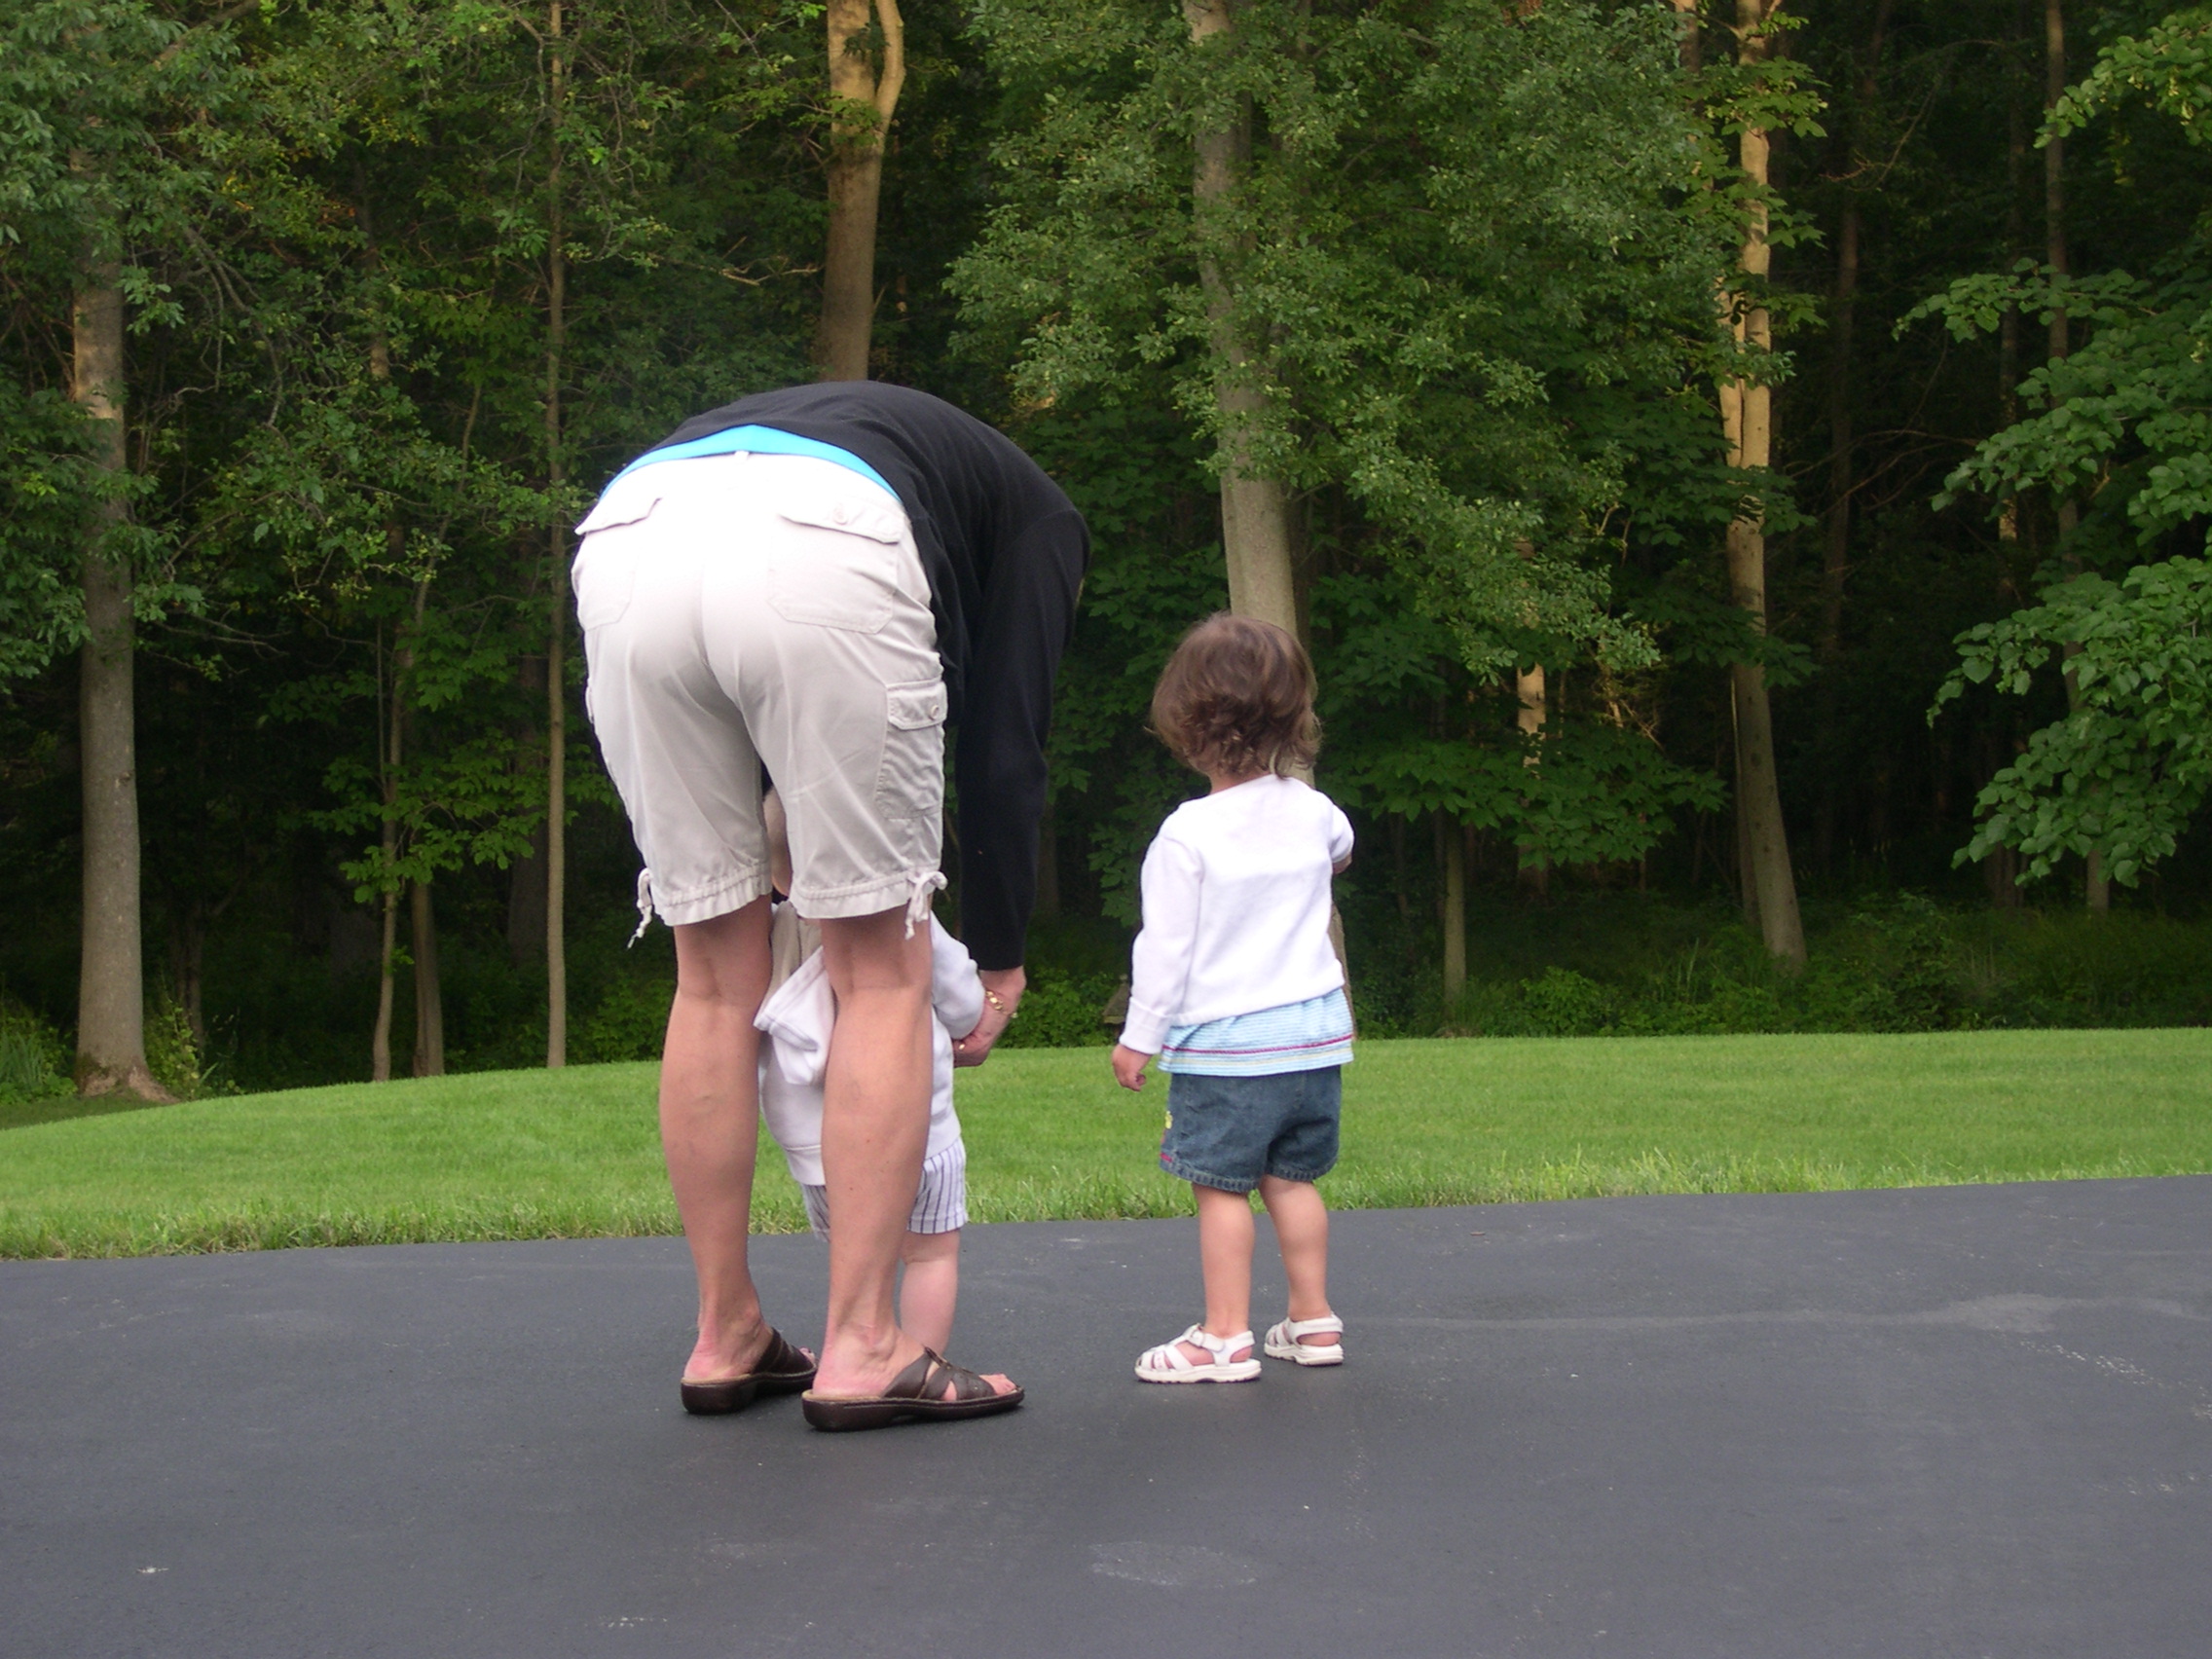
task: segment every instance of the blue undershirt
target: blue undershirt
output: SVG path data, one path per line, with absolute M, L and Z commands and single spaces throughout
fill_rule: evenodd
M 832 462 L 867 478 L 897 499 L 899 495 L 876 469 L 853 453 L 825 442 L 758 424 L 745 424 L 645 453 L 616 475 L 617 480 L 645 466 L 665 461 L 742 453 L 804 456 Z

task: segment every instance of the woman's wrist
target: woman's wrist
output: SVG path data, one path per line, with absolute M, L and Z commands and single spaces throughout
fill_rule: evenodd
M 1006 1018 L 1013 1018 L 1026 986 L 1025 973 L 1019 965 L 1010 969 L 981 971 L 978 975 L 987 1008 L 994 1014 Z

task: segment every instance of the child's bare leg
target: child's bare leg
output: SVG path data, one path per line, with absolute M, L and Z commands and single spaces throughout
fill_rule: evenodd
M 958 1263 L 961 1234 L 956 1230 L 939 1234 L 906 1233 L 900 1252 L 904 1271 L 898 1304 L 898 1325 L 925 1346 L 942 1354 L 948 1345 L 954 1320 L 958 1289 Z
M 1326 1286 L 1329 1219 L 1325 1204 L 1313 1183 L 1262 1176 L 1260 1191 L 1277 1234 L 1289 1290 L 1289 1316 L 1296 1321 L 1325 1317 L 1331 1312 Z M 1306 1335 L 1301 1341 L 1318 1346 L 1339 1343 L 1338 1335 L 1318 1332 Z
M 1252 1256 L 1256 1232 L 1247 1195 L 1194 1184 L 1198 1209 L 1206 1313 L 1203 1330 L 1218 1338 L 1248 1331 Z M 1217 1355 L 1184 1343 L 1182 1351 L 1197 1363 L 1215 1363 Z M 1250 1356 L 1249 1345 L 1217 1358 L 1232 1362 Z

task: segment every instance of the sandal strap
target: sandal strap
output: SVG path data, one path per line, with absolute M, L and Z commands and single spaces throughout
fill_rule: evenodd
M 1230 1363 L 1230 1356 L 1238 1349 L 1255 1346 L 1252 1334 L 1249 1330 L 1224 1338 L 1207 1333 L 1197 1323 L 1176 1338 L 1146 1351 L 1140 1362 L 1148 1369 L 1158 1371 L 1197 1370 L 1199 1362 L 1193 1361 L 1182 1350 L 1182 1345 L 1189 1344 L 1212 1354 L 1214 1364 Z
M 1287 1318 L 1276 1328 L 1294 1340 L 1310 1334 L 1327 1333 L 1343 1333 L 1346 1328 L 1342 1318 L 1332 1313 L 1314 1319 L 1303 1321 Z
M 1213 1353 L 1217 1362 L 1228 1363 L 1230 1355 L 1238 1349 L 1255 1346 L 1253 1334 L 1249 1329 L 1224 1337 L 1215 1337 L 1195 1324 L 1181 1341 L 1188 1341 Z
M 998 1391 L 981 1376 L 968 1369 L 946 1362 L 937 1351 L 925 1347 L 921 1355 L 896 1377 L 879 1397 L 890 1399 L 935 1402 L 942 1400 L 946 1383 L 952 1384 L 954 1402 L 966 1402 L 995 1395 Z
M 773 1377 L 790 1376 L 812 1371 L 815 1366 L 800 1349 L 784 1338 L 780 1332 L 771 1328 L 768 1344 L 754 1365 L 754 1375 Z

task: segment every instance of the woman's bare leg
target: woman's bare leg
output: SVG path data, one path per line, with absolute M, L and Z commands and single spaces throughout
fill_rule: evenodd
M 678 957 L 678 988 L 670 1015 L 659 1088 L 659 1112 L 665 1159 L 699 1285 L 698 1339 L 683 1375 L 688 1382 L 714 1381 L 744 1374 L 760 1355 L 768 1336 L 746 1256 L 756 1140 L 758 1035 L 753 1024 L 769 977 L 768 903 L 764 898 L 727 915 L 673 928 Z
M 924 929 L 905 937 L 903 907 L 863 917 L 823 920 L 824 955 L 838 1009 L 826 1067 L 823 1159 L 830 1219 L 829 1309 L 815 1393 L 828 1398 L 874 1396 L 921 1353 L 922 1345 L 897 1325 L 895 1299 L 899 1257 L 919 1181 L 928 1133 L 931 1052 L 930 1008 L 931 947 Z

